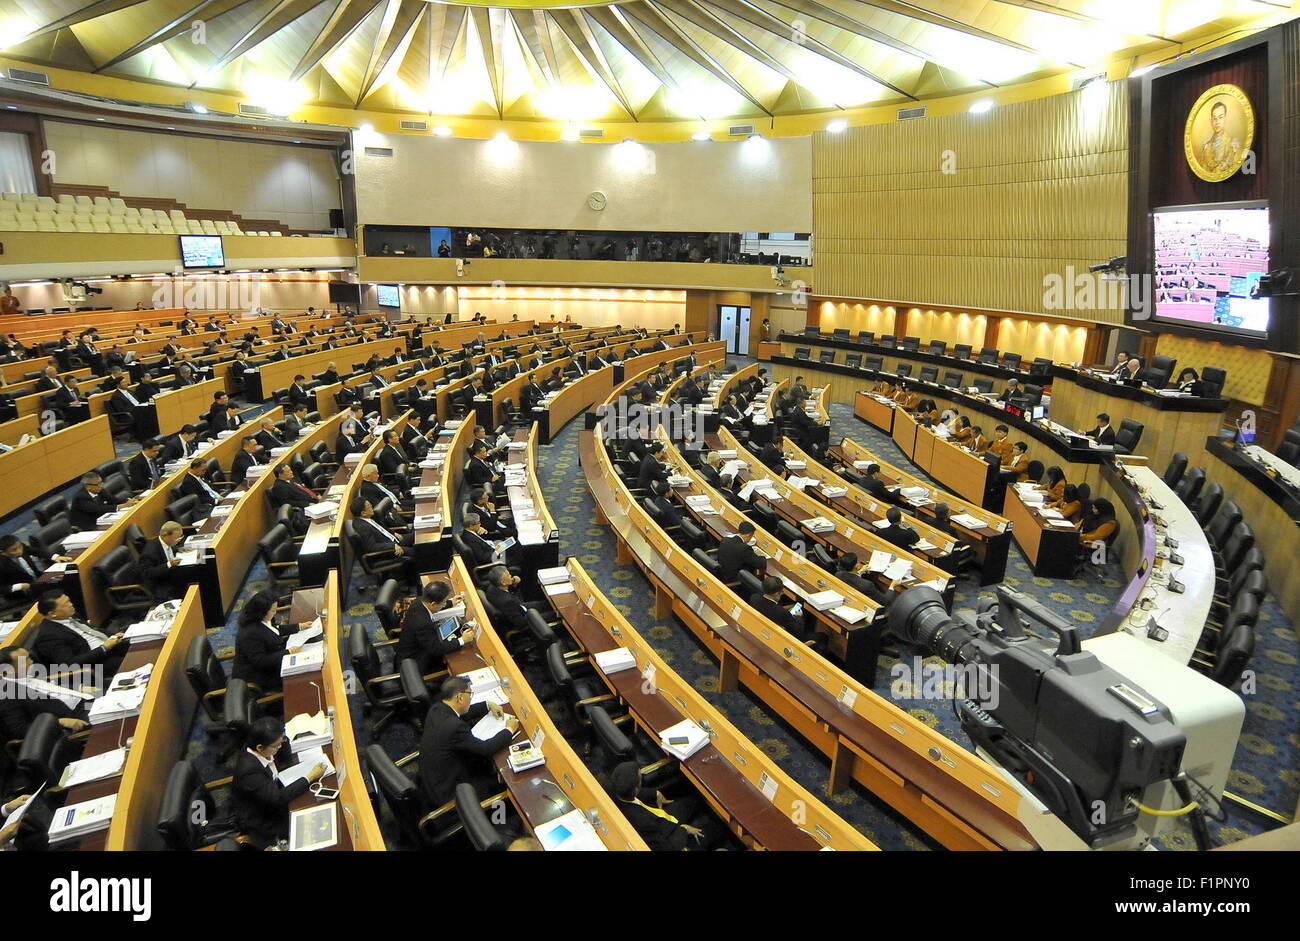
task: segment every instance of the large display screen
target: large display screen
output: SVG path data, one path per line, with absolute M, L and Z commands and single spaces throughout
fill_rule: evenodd
M 225 263 L 223 243 L 221 235 L 179 235 L 179 242 L 183 268 L 201 268 L 224 267 Z
M 1227 330 L 1266 334 L 1269 327 L 1269 299 L 1254 296 L 1259 279 L 1269 270 L 1269 213 L 1266 206 L 1240 206 L 1221 208 L 1181 208 L 1154 211 L 1154 316 L 1159 319 Z
M 383 284 L 377 284 L 376 288 L 377 302 L 379 306 L 396 308 L 400 307 L 399 291 L 397 285 Z

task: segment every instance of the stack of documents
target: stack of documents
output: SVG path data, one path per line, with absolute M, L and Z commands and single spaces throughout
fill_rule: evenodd
M 281 663 L 281 676 L 285 677 L 320 671 L 323 665 L 325 648 L 322 642 L 307 644 L 295 652 L 286 652 Z
M 831 486 L 823 484 L 820 489 L 823 495 L 828 499 L 834 499 L 848 495 L 847 487 Z
M 129 510 L 124 509 L 114 511 L 100 515 L 96 521 L 98 527 L 105 528 L 120 519 L 127 514 Z
M 918 486 L 902 487 L 900 493 L 906 500 L 913 501 L 923 499 L 929 496 L 929 492 L 928 488 Z
M 412 525 L 416 531 L 424 530 L 437 529 L 441 527 L 441 515 L 436 513 L 430 514 L 417 515 L 414 519 Z
M 850 624 L 856 624 L 867 617 L 867 612 L 845 605 L 841 605 L 830 610 L 832 614 Z
M 951 518 L 952 522 L 969 529 L 974 529 L 987 528 L 987 523 L 975 517 L 968 514 L 954 514 Z
M 807 596 L 807 602 L 814 610 L 825 611 L 837 608 L 844 604 L 845 598 L 835 591 L 825 590 Z
M 636 667 L 635 657 L 627 647 L 620 647 L 612 650 L 597 653 L 593 656 L 597 665 L 603 673 L 607 675 Z
M 666 753 L 681 760 L 687 759 L 709 743 L 709 734 L 689 718 L 660 732 L 660 745 Z
M 99 531 L 91 530 L 81 532 L 73 533 L 64 538 L 62 544 L 64 551 L 72 551 L 85 548 L 92 544 L 100 535 Z
M 323 641 L 323 629 L 321 621 L 318 616 L 309 626 L 289 636 L 286 641 L 286 650 L 291 653 L 296 653 L 308 644 Z
M 333 737 L 331 720 L 322 710 L 312 715 L 303 712 L 295 716 L 285 724 L 285 735 L 292 751 L 296 754 L 314 748 L 318 748 L 333 742 Z
M 108 778 L 122 773 L 127 755 L 127 747 L 121 747 L 87 758 L 72 762 L 65 768 L 58 785 L 65 790 L 78 785 Z
M 54 813 L 53 820 L 49 829 L 49 843 L 82 836 L 105 829 L 110 825 L 113 814 L 117 795 L 116 793 L 62 808 Z
M 568 569 L 562 566 L 539 569 L 536 574 L 539 583 L 543 585 L 548 585 L 563 582 L 567 582 L 570 578 Z
M 818 516 L 803 521 L 801 525 L 811 532 L 816 533 L 833 532 L 835 529 L 835 525 L 831 520 Z
M 787 468 L 792 471 L 797 470 L 805 470 L 807 466 L 806 461 L 787 459 L 785 462 Z
M 905 579 L 911 573 L 912 563 L 910 560 L 900 559 L 895 559 L 885 568 L 883 574 L 891 581 L 895 581 Z
M 697 512 L 704 513 L 712 511 L 712 506 L 709 496 L 700 494 L 689 496 L 685 498 L 685 502 L 689 508 Z
M 166 638 L 172 625 L 170 620 L 144 620 L 131 625 L 124 631 L 124 639 L 129 642 L 136 643 L 142 643 L 159 641 Z
M 511 744 L 507 758 L 508 765 L 513 772 L 518 773 L 544 764 L 546 759 L 542 750 L 531 742 Z
M 562 816 L 535 828 L 534 834 L 547 851 L 603 851 L 607 849 L 592 825 L 579 807 Z
M 309 506 L 304 509 L 304 515 L 311 520 L 318 520 L 332 518 L 338 510 L 339 504 L 331 502 L 320 502 Z
M 855 469 L 864 471 L 871 466 L 873 462 L 864 460 L 853 461 L 853 466 Z
M 690 477 L 683 475 L 670 475 L 667 479 L 668 486 L 675 488 L 682 488 L 691 486 L 692 482 Z
M 912 548 L 918 552 L 924 552 L 932 550 L 936 548 L 936 545 L 923 538 L 919 538 L 916 543 L 913 544 Z
M 893 560 L 893 555 L 888 552 L 877 550 L 873 550 L 869 559 L 867 568 L 870 573 L 883 573 Z
M 472 694 L 487 692 L 500 686 L 501 680 L 495 669 L 491 667 L 485 667 L 460 675 L 470 683 Z
M 544 590 L 548 597 L 553 597 L 564 594 L 575 592 L 574 585 L 570 582 L 566 581 L 550 584 L 544 586 Z
M 441 491 L 440 485 L 427 485 L 412 488 L 411 493 L 413 497 L 417 499 L 424 498 L 439 498 Z
M 141 685 L 130 688 L 110 691 L 92 703 L 87 719 L 91 725 L 99 725 L 131 717 L 139 714 L 147 691 L 147 685 Z

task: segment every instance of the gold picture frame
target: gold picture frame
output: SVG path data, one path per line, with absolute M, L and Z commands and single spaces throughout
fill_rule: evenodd
M 1226 180 L 1238 171 L 1250 152 L 1255 132 L 1255 115 L 1249 99 L 1242 89 L 1233 84 L 1220 84 L 1211 87 L 1201 94 L 1189 112 L 1184 131 L 1184 150 L 1189 167 L 1201 179 L 1211 183 Z

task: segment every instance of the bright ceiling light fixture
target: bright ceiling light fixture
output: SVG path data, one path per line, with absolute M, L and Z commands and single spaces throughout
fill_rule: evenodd
M 447 137 L 451 136 L 453 132 L 450 127 L 444 125 L 440 125 L 433 128 L 433 133 L 439 137 Z
M 273 79 L 263 76 L 254 76 L 244 87 L 245 94 L 251 103 L 265 108 L 272 114 L 284 116 L 290 115 L 304 104 L 308 98 L 308 94 L 295 83 Z
M 840 133 L 847 129 L 848 123 L 846 119 L 840 118 L 832 120 L 827 126 L 826 130 L 831 133 Z
M 993 108 L 994 104 L 992 99 L 985 98 L 977 100 L 970 105 L 968 112 L 975 114 L 981 114 L 986 113 Z
M 692 139 L 696 141 L 707 141 L 711 139 L 711 135 L 708 129 L 702 128 L 695 131 L 692 135 Z
M 571 142 L 579 140 L 579 134 L 577 130 L 571 127 L 567 127 L 562 131 L 561 136 L 562 140 Z
M 5 20 L 0 26 L 0 49 L 6 49 L 19 44 L 38 28 L 36 23 L 25 17 L 12 17 Z

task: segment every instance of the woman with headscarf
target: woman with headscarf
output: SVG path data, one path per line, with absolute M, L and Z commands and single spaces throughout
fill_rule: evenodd
M 1106 542 L 1112 539 L 1118 527 L 1113 506 L 1107 499 L 1100 498 L 1091 502 L 1081 522 L 1081 539 L 1085 549 L 1092 543 L 1097 541 Z

